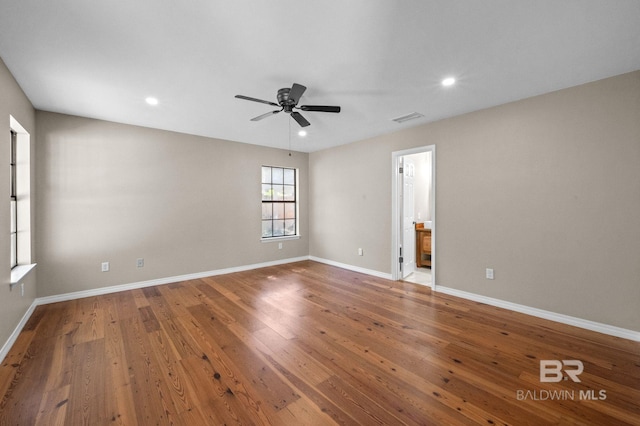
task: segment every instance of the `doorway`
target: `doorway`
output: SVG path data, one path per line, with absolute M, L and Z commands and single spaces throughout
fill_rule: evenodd
M 392 280 L 405 280 L 429 286 L 435 289 L 435 145 L 392 152 Z

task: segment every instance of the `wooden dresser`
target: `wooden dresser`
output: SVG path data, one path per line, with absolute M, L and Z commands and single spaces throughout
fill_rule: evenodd
M 425 229 L 423 223 L 417 223 L 415 231 L 416 231 L 416 267 L 431 267 L 431 229 Z

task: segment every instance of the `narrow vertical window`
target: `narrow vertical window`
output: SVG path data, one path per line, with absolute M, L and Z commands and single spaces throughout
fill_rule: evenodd
M 297 236 L 297 182 L 296 169 L 279 167 L 262 166 L 262 239 L 268 238 L 292 236 Z
M 11 210 L 10 214 L 11 218 L 10 229 L 10 242 L 11 246 L 10 253 L 10 262 L 11 268 L 15 267 L 18 263 L 17 254 L 18 253 L 17 246 L 18 241 L 17 234 L 18 227 L 17 224 L 17 186 L 16 182 L 17 172 L 16 148 L 17 142 L 17 135 L 13 130 L 10 133 L 10 202 Z
M 30 190 L 31 186 L 30 167 L 31 162 L 30 149 L 30 134 L 9 114 L 10 133 L 9 138 L 9 152 L 10 174 L 9 179 L 10 191 L 10 227 L 9 231 L 10 249 L 11 286 L 18 284 L 37 264 L 32 263 L 31 226 L 32 221 L 31 210 L 31 195 Z

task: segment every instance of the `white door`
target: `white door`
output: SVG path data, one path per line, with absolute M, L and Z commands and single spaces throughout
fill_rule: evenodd
M 415 165 L 410 157 L 406 156 L 402 158 L 402 208 L 402 255 L 403 259 L 402 266 L 402 279 L 415 271 L 415 212 L 414 189 Z

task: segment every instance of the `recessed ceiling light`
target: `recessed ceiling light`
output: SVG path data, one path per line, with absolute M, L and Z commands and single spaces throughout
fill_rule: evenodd
M 147 104 L 152 105 L 158 105 L 158 99 L 154 97 L 147 97 L 145 100 Z
M 307 135 L 307 132 L 304 130 L 300 130 L 298 133 L 299 136 L 303 137 Z
M 451 77 L 449 77 L 444 79 L 443 79 L 441 83 L 443 86 L 448 87 L 454 85 L 456 81 L 455 78 Z

